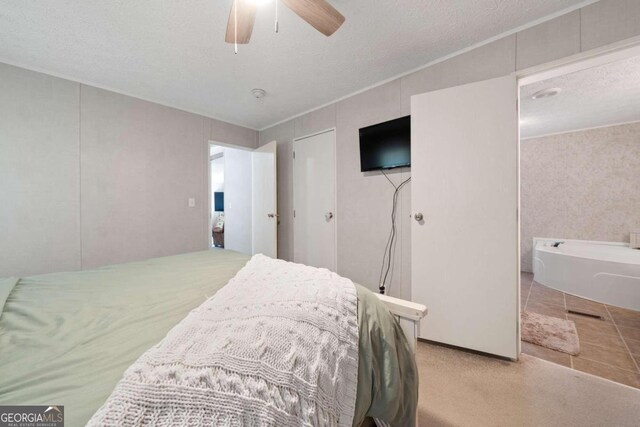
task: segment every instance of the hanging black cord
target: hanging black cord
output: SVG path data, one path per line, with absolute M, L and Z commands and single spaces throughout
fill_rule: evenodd
M 389 182 L 394 188 L 396 191 L 398 188 L 393 182 L 384 171 L 383 168 L 381 171 L 383 175 Z
M 391 229 L 384 252 L 379 279 L 379 283 L 380 293 L 384 294 L 386 289 L 385 285 L 391 268 L 394 251 L 394 246 L 397 234 L 396 219 L 398 197 L 402 188 L 411 180 L 411 177 L 408 178 L 399 185 L 397 186 L 392 182 L 385 172 L 381 170 L 382 173 L 385 177 L 395 189 L 392 204 L 392 216 L 391 214 L 392 225 Z M 385 263 L 386 265 L 386 271 L 385 268 Z
M 383 279 L 381 276 L 381 282 L 380 291 L 384 294 L 386 282 L 392 265 L 393 256 L 395 248 L 395 244 L 397 233 L 396 221 L 397 209 L 397 201 L 402 187 L 411 179 L 409 178 L 396 187 L 393 198 L 392 219 L 392 226 L 389 239 L 388 244 L 385 248 L 385 254 L 383 258 L 382 268 L 384 269 L 385 259 L 387 264 L 385 273 Z
M 409 177 L 405 182 L 401 183 L 394 194 L 394 208 L 392 212 L 392 236 L 391 243 L 389 247 L 389 251 L 387 257 L 387 268 L 383 280 L 383 286 L 387 285 L 386 284 L 387 278 L 390 271 L 394 252 L 397 234 L 396 217 L 397 219 L 397 204 L 399 195 L 402 188 L 410 179 Z
M 384 284 L 382 281 L 387 251 L 392 240 L 393 232 L 390 232 L 389 236 L 386 243 L 383 255 L 383 259 L 381 265 L 378 283 L 382 294 L 384 291 Z M 397 192 L 398 187 L 394 184 L 383 170 L 381 170 L 382 173 L 389 182 L 394 188 Z M 394 193 L 394 200 L 395 198 L 395 191 Z
M 378 283 L 382 294 L 384 291 L 384 285 L 382 282 L 382 280 L 386 258 L 386 256 L 392 237 L 392 233 L 391 231 L 387 240 L 383 254 L 383 259 L 382 259 Z M 382 173 L 389 182 L 394 188 L 397 192 L 397 187 L 390 179 L 382 169 L 381 171 Z M 395 190 L 394 192 L 394 198 L 395 196 Z
M 383 254 L 383 258 L 381 264 L 379 279 L 378 283 L 380 288 L 380 292 L 383 293 L 385 288 L 383 280 L 383 276 L 385 268 L 387 253 L 392 242 L 393 236 L 393 225 L 389 235 L 385 247 Z M 384 171 L 385 170 L 381 170 L 382 173 L 389 182 L 394 188 L 394 193 L 393 198 L 395 201 L 395 196 L 398 188 L 390 179 Z M 395 205 L 393 202 L 392 207 L 392 219 L 393 217 L 393 212 Z
M 392 225 L 390 234 L 388 247 L 385 247 L 385 253 L 383 257 L 383 267 L 384 269 L 385 258 L 386 256 L 387 263 L 387 267 L 383 278 L 382 279 L 382 289 L 385 290 L 387 277 L 392 263 L 393 253 L 393 246 L 396 234 L 395 219 L 396 206 L 398 190 L 396 187 L 393 198 L 392 207 L 392 213 L 391 217 L 392 221 Z

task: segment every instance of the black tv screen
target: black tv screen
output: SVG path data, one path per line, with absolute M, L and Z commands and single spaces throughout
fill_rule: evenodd
M 214 192 L 214 210 L 217 212 L 224 212 L 224 192 Z
M 362 172 L 383 169 L 387 169 L 410 166 L 410 157 L 411 150 L 410 143 L 411 135 L 410 116 L 406 116 L 401 118 L 359 129 L 360 141 L 360 160 Z

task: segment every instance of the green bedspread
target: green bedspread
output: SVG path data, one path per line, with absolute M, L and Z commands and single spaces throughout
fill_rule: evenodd
M 0 279 L 0 404 L 20 404 L 65 405 L 66 426 L 83 426 L 107 398 L 126 369 L 144 352 L 157 343 L 192 310 L 226 284 L 248 260 L 248 256 L 226 250 L 213 250 L 161 258 L 85 271 L 49 274 L 18 279 Z M 360 424 L 365 415 L 383 418 L 395 425 L 411 425 L 417 399 L 417 376 L 413 357 L 399 327 L 374 294 L 358 286 L 358 314 L 360 329 L 358 396 L 354 423 Z

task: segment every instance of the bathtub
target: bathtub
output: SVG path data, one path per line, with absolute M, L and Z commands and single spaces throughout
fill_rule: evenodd
M 585 298 L 603 303 L 640 311 L 640 250 L 632 249 L 625 243 L 585 241 L 578 240 L 534 238 L 533 245 L 533 272 L 535 281 L 551 288 Z M 552 247 L 554 242 L 566 242 L 556 247 Z

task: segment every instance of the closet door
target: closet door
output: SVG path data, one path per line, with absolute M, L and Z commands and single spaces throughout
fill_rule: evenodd
M 519 348 L 518 141 L 517 86 L 515 75 L 422 94 L 412 97 L 411 107 L 412 123 L 412 299 L 427 306 L 430 312 L 421 323 L 420 338 L 516 359 Z
M 335 131 L 333 130 L 295 140 L 293 144 L 294 150 L 293 173 L 294 231 L 294 261 L 312 266 L 326 268 L 332 271 L 336 271 L 336 235 L 335 182 Z

